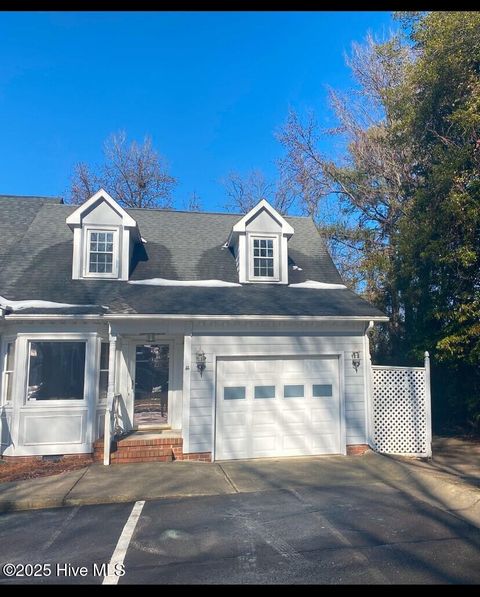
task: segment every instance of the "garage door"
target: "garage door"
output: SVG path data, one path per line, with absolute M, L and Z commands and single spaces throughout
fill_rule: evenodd
M 343 452 L 340 439 L 340 408 L 338 358 L 278 358 L 234 359 L 222 358 L 217 361 L 216 444 L 215 457 L 219 460 L 265 457 L 311 455 Z

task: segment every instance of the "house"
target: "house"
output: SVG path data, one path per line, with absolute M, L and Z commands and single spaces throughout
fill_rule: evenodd
M 368 331 L 374 323 L 387 320 L 384 314 L 345 287 L 311 218 L 282 216 L 264 199 L 246 215 L 123 208 L 102 189 L 79 207 L 65 204 L 59 199 L 0 196 L 0 231 L 1 449 L 4 457 L 91 453 L 95 446 L 108 464 L 111 434 L 118 434 L 129 448 L 118 461 L 173 457 L 194 460 L 220 460 L 326 454 L 345 454 L 371 443 Z

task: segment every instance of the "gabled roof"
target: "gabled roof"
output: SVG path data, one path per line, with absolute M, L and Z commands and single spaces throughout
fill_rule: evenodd
M 279 212 L 264 199 L 263 199 L 253 208 L 235 224 L 232 229 L 232 233 L 240 233 L 245 232 L 247 224 L 251 221 L 263 210 L 270 214 L 273 219 L 281 226 L 283 234 L 290 236 L 294 234 L 294 229 Z
M 135 285 L 122 281 L 72 280 L 72 261 L 73 235 L 65 220 L 79 208 L 54 201 L 0 197 L 0 295 L 10 300 L 42 300 L 79 305 L 107 305 L 110 313 L 221 315 L 282 315 L 341 316 L 378 317 L 384 314 L 349 290 L 323 290 L 264 284 L 224 288 L 162 287 Z M 230 249 L 224 247 L 225 239 L 242 216 L 232 214 L 191 212 L 151 209 L 126 209 L 126 213 L 139 227 L 147 243 L 137 243 L 134 253 L 130 279 L 164 278 L 174 280 L 195 280 L 218 279 L 230 282 L 239 282 L 235 259 Z M 301 283 L 307 279 L 336 284 L 343 283 L 312 220 L 304 217 L 285 217 L 287 224 L 296 230 L 289 243 L 289 283 Z M 81 312 L 96 312 L 88 309 Z
M 136 221 L 103 189 L 101 189 L 91 197 L 91 198 L 81 205 L 66 218 L 66 223 L 72 228 L 81 225 L 83 214 L 87 213 L 98 203 L 103 201 L 109 205 L 122 219 L 124 226 L 133 228 L 137 226 Z

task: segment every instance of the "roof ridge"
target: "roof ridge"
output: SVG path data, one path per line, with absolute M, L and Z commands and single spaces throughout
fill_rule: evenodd
M 59 196 L 51 196 L 29 195 L 24 195 L 4 194 L 0 194 L 0 199 L 26 199 L 30 200 L 33 199 L 37 199 L 45 201 L 57 202 L 59 205 L 64 203 L 63 198 Z

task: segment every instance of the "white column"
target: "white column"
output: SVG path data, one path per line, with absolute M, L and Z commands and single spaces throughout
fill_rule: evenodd
M 426 423 L 426 433 L 427 453 L 427 457 L 431 458 L 432 454 L 432 433 L 431 410 L 431 392 L 430 369 L 430 361 L 429 352 L 425 351 L 424 355 L 425 359 L 425 401 Z
M 364 382 L 365 404 L 366 428 L 366 436 L 367 444 L 374 450 L 373 435 L 373 424 L 372 383 L 372 368 L 370 349 L 370 340 L 369 333 L 373 328 L 374 322 L 370 321 L 365 331 L 364 338 Z
M 111 415 L 115 393 L 115 377 L 116 373 L 115 369 L 116 357 L 116 348 L 117 336 L 112 334 L 109 325 L 109 364 L 108 375 L 107 400 L 105 414 L 104 439 L 104 465 L 110 465 L 111 425 Z

